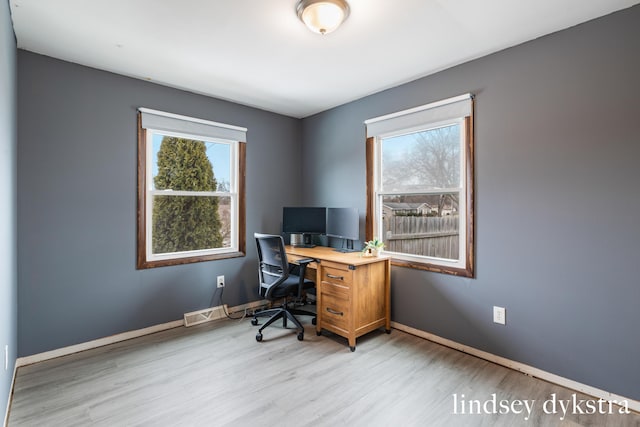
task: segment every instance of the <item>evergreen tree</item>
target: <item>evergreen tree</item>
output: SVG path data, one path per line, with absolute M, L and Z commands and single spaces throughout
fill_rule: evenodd
M 222 247 L 221 223 L 218 211 L 218 197 L 160 195 L 154 198 L 153 210 L 152 247 L 155 254 Z M 192 191 L 216 191 L 217 185 L 212 166 L 207 156 L 205 142 L 165 136 L 162 140 L 157 159 L 158 172 L 154 179 L 155 190 Z

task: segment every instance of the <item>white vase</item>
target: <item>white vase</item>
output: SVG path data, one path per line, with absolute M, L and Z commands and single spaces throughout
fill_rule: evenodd
M 363 255 L 370 257 L 375 257 L 379 256 L 379 249 L 373 248 L 368 248 L 365 252 L 365 254 Z

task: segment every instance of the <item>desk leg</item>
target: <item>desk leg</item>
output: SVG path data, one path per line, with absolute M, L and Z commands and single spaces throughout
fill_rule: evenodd
M 323 322 L 322 319 L 322 310 L 320 309 L 322 306 L 322 301 L 321 282 L 322 278 L 321 273 L 320 262 L 316 262 L 316 275 L 315 279 L 316 287 L 316 335 L 319 336 L 321 335 L 321 326 Z
M 385 330 L 388 335 L 391 331 L 391 327 L 390 322 L 391 317 L 390 296 L 391 264 L 389 258 L 385 262 L 386 269 L 385 274 L 385 301 L 386 313 Z

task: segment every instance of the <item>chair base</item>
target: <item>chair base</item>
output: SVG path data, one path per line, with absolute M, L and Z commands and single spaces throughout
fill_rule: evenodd
M 258 325 L 258 317 L 264 317 L 271 316 L 260 328 L 256 336 L 256 341 L 262 341 L 262 331 L 276 321 L 282 318 L 283 324 L 283 328 L 288 328 L 288 321 L 291 321 L 295 326 L 298 332 L 298 340 L 302 341 L 304 336 L 304 327 L 294 315 L 305 315 L 314 316 L 315 321 L 315 313 L 305 311 L 292 308 L 288 308 L 286 304 L 279 307 L 260 311 L 255 313 L 251 322 L 254 326 Z

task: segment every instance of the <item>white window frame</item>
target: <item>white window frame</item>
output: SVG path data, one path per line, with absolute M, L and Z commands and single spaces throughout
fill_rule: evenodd
M 368 167 L 373 167 L 373 171 L 368 171 L 368 198 L 367 239 L 378 238 L 384 239 L 383 220 L 383 200 L 384 196 L 397 195 L 458 193 L 459 221 L 459 249 L 458 260 L 387 251 L 382 252 L 392 257 L 392 264 L 397 265 L 470 277 L 474 277 L 474 251 L 473 173 L 473 96 L 468 94 L 430 104 L 372 119 L 366 121 L 369 150 L 368 155 L 374 158 L 367 160 Z M 460 186 L 452 188 L 410 190 L 385 190 L 382 183 L 382 143 L 384 139 L 435 129 L 451 125 L 460 125 Z M 452 104 L 466 102 L 470 104 L 459 112 L 454 108 L 448 107 Z
M 156 254 L 152 253 L 152 245 L 146 245 L 147 261 L 156 261 L 197 256 L 204 256 L 216 254 L 233 253 L 238 251 L 238 189 L 237 180 L 239 166 L 237 156 L 239 142 L 205 137 L 197 135 L 153 130 L 155 129 L 147 129 L 147 148 L 146 153 L 148 166 L 153 164 L 153 138 L 155 134 L 174 137 L 230 145 L 230 185 L 229 192 L 182 191 L 164 190 L 153 190 L 153 173 L 152 168 L 146 168 L 146 225 L 147 242 L 152 242 L 153 236 L 152 230 L 153 196 L 160 195 L 166 196 L 231 197 L 231 241 L 229 247 L 207 249 Z

